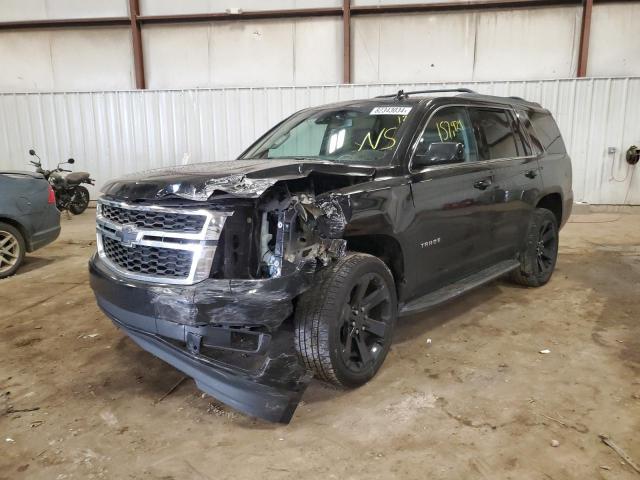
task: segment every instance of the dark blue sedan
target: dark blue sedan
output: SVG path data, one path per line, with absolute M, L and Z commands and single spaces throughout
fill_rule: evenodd
M 26 252 L 31 252 L 53 242 L 58 236 L 60 232 L 60 214 L 56 207 L 54 192 L 49 184 L 42 175 L 30 172 L 0 171 L 0 279 L 13 275 L 17 270 L 22 262 Z

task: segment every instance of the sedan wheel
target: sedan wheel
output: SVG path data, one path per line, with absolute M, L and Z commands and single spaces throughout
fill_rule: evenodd
M 17 229 L 8 224 L 0 223 L 0 278 L 4 278 L 10 276 L 17 270 L 23 259 L 25 250 L 23 238 Z

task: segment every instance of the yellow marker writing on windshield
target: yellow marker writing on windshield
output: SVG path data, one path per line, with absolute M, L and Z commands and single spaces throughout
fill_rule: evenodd
M 385 150 L 390 149 L 394 147 L 396 143 L 395 136 L 396 127 L 392 127 L 394 128 L 385 129 L 387 130 L 382 132 L 384 132 L 384 137 L 385 139 L 390 141 L 389 145 L 385 146 L 386 147 L 381 148 L 381 150 Z M 389 135 L 392 131 L 394 133 L 389 136 L 388 133 Z
M 373 141 L 372 132 L 370 131 L 364 136 L 362 143 L 358 144 L 358 151 L 362 151 L 366 146 L 367 142 L 369 145 L 371 150 L 385 150 L 393 148 L 396 144 L 395 133 L 398 127 L 394 126 L 395 127 L 383 128 L 377 136 L 375 143 Z M 405 116 L 397 116 L 397 124 L 401 125 L 407 117 Z M 384 142 L 385 146 L 379 149 L 380 142 L 383 138 L 389 141 L 389 143 Z
M 376 150 L 382 136 L 383 132 L 380 132 L 380 133 L 377 138 L 375 144 L 373 143 L 372 139 L 371 132 L 368 132 L 359 146 L 358 151 L 360 151 L 364 148 L 366 143 L 370 144 L 370 149 L 375 150 Z

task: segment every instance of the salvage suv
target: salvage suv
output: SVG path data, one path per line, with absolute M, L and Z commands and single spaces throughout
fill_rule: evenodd
M 409 92 L 306 109 L 292 115 L 266 133 L 234 161 L 204 163 L 149 171 L 108 182 L 97 206 L 97 251 L 90 261 L 91 284 L 100 307 L 137 344 L 196 380 L 197 387 L 238 410 L 272 421 L 289 422 L 311 376 L 346 387 L 361 386 L 377 373 L 389 350 L 397 317 L 422 311 L 505 274 L 518 284 L 534 287 L 543 286 L 553 274 L 558 250 L 558 232 L 572 211 L 571 164 L 556 123 L 547 109 L 519 98 L 486 96 L 464 89 Z

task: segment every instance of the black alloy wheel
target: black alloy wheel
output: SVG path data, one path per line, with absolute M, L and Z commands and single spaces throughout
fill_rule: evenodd
M 538 241 L 536 247 L 536 264 L 539 274 L 545 274 L 553 270 L 556 260 L 558 244 L 557 230 L 553 221 L 546 219 L 540 226 L 539 230 Z
M 557 259 L 559 242 L 558 221 L 555 215 L 549 210 L 542 208 L 538 208 L 533 211 L 527 234 L 525 246 L 519 255 L 520 267 L 511 273 L 510 277 L 513 282 L 525 286 L 538 287 L 547 283 L 554 272 Z
M 383 278 L 379 274 L 371 272 L 361 277 L 353 287 L 343 309 L 340 339 L 342 358 L 347 368 L 355 373 L 360 373 L 368 368 L 373 363 L 383 350 L 385 342 L 389 341 L 390 323 L 392 316 L 392 303 L 391 294 Z
M 296 350 L 301 361 L 318 378 L 341 386 L 354 387 L 364 384 L 373 377 L 382 365 L 391 345 L 397 313 L 397 300 L 394 278 L 386 264 L 376 256 L 360 253 L 350 253 L 319 271 L 313 286 L 298 298 L 294 319 Z

